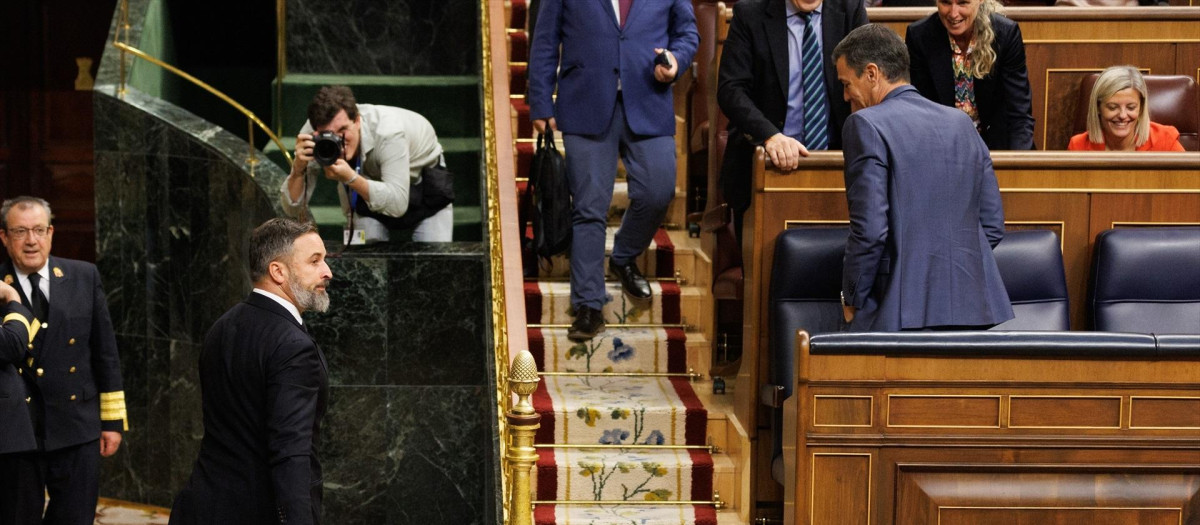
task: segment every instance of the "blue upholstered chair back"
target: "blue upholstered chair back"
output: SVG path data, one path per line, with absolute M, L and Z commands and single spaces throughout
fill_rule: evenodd
M 849 233 L 848 227 L 836 228 L 805 228 L 784 230 L 777 239 L 770 284 L 769 313 L 770 378 L 768 388 L 782 387 L 779 400 L 792 396 L 794 382 L 793 373 L 797 331 L 803 329 L 812 334 L 838 332 L 843 323 L 840 297 L 842 261 Z M 772 414 L 773 447 L 772 475 L 782 484 L 782 408 L 776 407 Z
M 1016 317 L 993 328 L 993 330 L 1069 330 L 1069 304 L 1060 241 L 1054 232 L 1047 230 L 1028 230 L 1024 231 L 1008 231 L 1001 242 L 993 251 Z
M 1095 330 L 1103 331 L 1135 332 L 1161 334 L 1200 334 L 1200 227 L 1180 227 L 1176 228 L 1134 228 L 1105 230 L 1097 236 L 1093 252 L 1092 283 L 1089 296 L 1089 306 Z

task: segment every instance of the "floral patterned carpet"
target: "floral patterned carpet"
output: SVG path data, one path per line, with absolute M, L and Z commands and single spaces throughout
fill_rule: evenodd
M 666 232 L 662 230 L 638 263 L 649 275 L 666 279 L 651 281 L 652 298 L 640 302 L 628 298 L 615 281 L 606 283 L 608 300 L 602 310 L 608 329 L 589 341 L 576 343 L 565 337 L 570 321 L 570 286 L 564 276 L 565 261 L 554 260 L 540 267 L 539 278 L 525 283 L 526 312 L 530 350 L 541 372 L 568 373 L 544 376 L 531 401 L 542 417 L 536 439 L 539 455 L 534 480 L 535 521 L 538 525 L 669 524 L 715 525 L 717 512 L 711 503 L 714 477 L 713 457 L 707 449 L 686 447 L 706 444 L 707 411 L 686 377 L 664 375 L 688 372 L 687 331 L 681 325 L 681 287 L 674 279 L 674 248 Z M 609 248 L 615 229 L 609 228 Z
M 95 525 L 167 525 L 169 517 L 169 509 L 104 498 L 100 498 L 96 512 Z

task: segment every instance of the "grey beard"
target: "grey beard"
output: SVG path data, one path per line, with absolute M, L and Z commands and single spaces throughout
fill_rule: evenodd
M 327 311 L 330 305 L 330 299 L 327 293 L 307 290 L 303 289 L 296 281 L 289 279 L 288 285 L 291 292 L 297 303 L 298 308 L 302 311 L 314 311 L 322 313 Z

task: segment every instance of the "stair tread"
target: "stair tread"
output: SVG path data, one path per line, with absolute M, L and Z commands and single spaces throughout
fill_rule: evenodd
M 611 450 L 589 449 L 540 449 L 537 467 L 537 475 L 533 477 L 535 499 L 546 501 L 645 501 L 650 498 L 666 501 L 692 500 L 711 496 L 714 473 L 712 456 L 706 451 L 695 449 L 660 449 Z
M 308 207 L 315 223 L 319 225 L 329 224 L 342 225 L 345 221 L 345 217 L 342 212 L 340 206 L 336 205 L 315 205 Z M 481 222 L 482 218 L 482 206 L 463 206 L 455 205 L 454 210 L 454 224 L 476 224 Z
M 593 525 L 627 525 L 634 522 L 640 525 L 711 525 L 719 523 L 716 510 L 709 506 L 669 505 L 566 505 L 548 506 L 538 505 L 535 509 L 535 523 L 542 525 L 553 523 L 572 524 L 577 523 Z
M 458 86 L 475 85 L 480 82 L 480 77 L 476 75 L 360 75 L 338 74 L 289 73 L 284 78 L 284 84 L 313 85 L 335 85 L 362 86 L 368 85 L 443 86 L 454 85 Z
M 543 378 L 533 399 L 535 409 L 542 414 L 542 425 L 537 436 L 540 443 L 585 444 L 605 444 L 704 445 L 708 414 L 685 379 L 660 377 L 548 376 Z
M 464 152 L 473 152 L 482 150 L 482 145 L 481 138 L 477 137 L 439 137 L 438 142 L 443 146 L 443 151 L 447 153 Z M 279 137 L 280 141 L 290 152 L 295 149 L 296 135 L 286 135 Z M 268 141 L 263 148 L 264 153 L 275 151 L 279 149 L 273 141 Z
M 648 327 L 606 331 L 587 341 L 575 342 L 568 339 L 566 328 L 529 329 L 530 350 L 533 354 L 539 370 L 550 372 L 583 372 L 587 373 L 604 372 L 681 373 L 687 371 L 687 346 L 689 337 L 679 328 Z

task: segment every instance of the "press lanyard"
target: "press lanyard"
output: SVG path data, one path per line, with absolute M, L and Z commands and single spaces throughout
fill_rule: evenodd
M 351 212 L 354 213 L 358 197 L 357 192 L 350 187 L 349 184 L 344 184 L 348 193 Z M 362 160 L 362 156 L 360 155 L 356 157 L 356 164 L 355 166 L 356 176 L 361 176 Z

